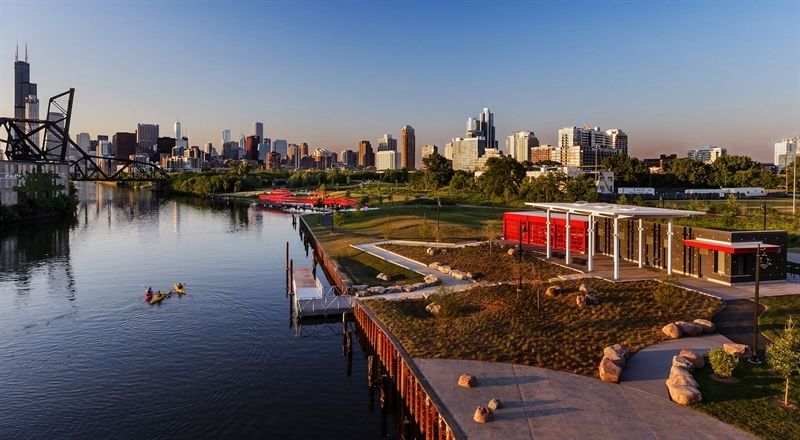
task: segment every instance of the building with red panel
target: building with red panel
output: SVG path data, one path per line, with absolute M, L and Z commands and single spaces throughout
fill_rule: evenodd
M 259 161 L 259 154 L 258 149 L 261 139 L 257 136 L 248 136 L 245 141 L 246 159 L 250 160 Z

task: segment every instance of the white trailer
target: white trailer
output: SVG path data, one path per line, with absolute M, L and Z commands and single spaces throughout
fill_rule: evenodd
M 621 187 L 617 189 L 617 193 L 621 195 L 648 195 L 655 196 L 655 189 L 651 187 Z

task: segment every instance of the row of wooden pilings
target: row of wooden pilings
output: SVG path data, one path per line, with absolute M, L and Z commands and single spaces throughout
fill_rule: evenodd
M 354 301 L 353 311 L 358 327 L 357 337 L 369 346 L 368 355 L 368 381 L 371 388 L 376 386 L 380 388 L 382 405 L 388 401 L 396 405 L 395 415 L 400 423 L 400 432 L 406 438 L 410 438 L 409 432 L 416 431 L 424 440 L 451 440 L 465 437 L 455 424 L 446 420 L 440 409 L 444 406 L 433 393 L 428 383 L 422 379 L 422 374 L 410 361 L 410 357 L 393 335 L 389 333 L 374 315 L 358 301 Z M 380 362 L 382 369 L 375 368 L 375 359 Z

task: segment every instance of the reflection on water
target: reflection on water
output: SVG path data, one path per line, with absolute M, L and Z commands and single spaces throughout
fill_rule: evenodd
M 365 394 L 366 362 L 358 346 L 354 357 L 342 355 L 342 322 L 309 323 L 295 329 L 287 325 L 289 306 L 285 293 L 284 248 L 287 240 L 296 265 L 312 265 L 288 215 L 240 204 L 160 198 L 147 191 L 120 190 L 109 186 L 82 184 L 79 188 L 81 201 L 75 222 L 18 225 L 0 230 L 0 438 L 190 438 L 223 436 L 237 438 L 379 438 L 380 415 L 369 412 Z M 185 282 L 189 293 L 150 307 L 142 300 L 144 288 L 168 289 L 175 280 Z

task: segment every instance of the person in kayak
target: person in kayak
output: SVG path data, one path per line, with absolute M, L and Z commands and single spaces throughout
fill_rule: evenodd
M 151 287 L 148 287 L 148 288 L 145 293 L 144 297 L 145 301 L 149 302 L 151 301 L 153 296 L 153 292 Z
M 184 287 L 183 287 L 182 283 L 178 282 L 176 287 L 177 287 L 178 290 L 183 290 Z

